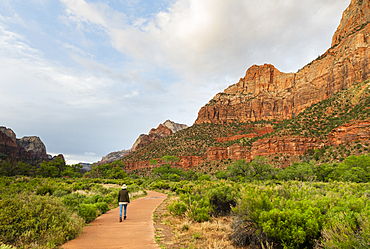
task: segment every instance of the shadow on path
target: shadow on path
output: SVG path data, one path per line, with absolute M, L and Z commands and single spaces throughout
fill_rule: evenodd
M 167 195 L 160 193 L 151 191 L 147 191 L 148 195 L 132 201 L 127 208 L 127 219 L 119 223 L 119 207 L 109 211 L 105 214 L 101 215 L 87 226 L 84 227 L 81 236 L 64 244 L 61 248 L 66 249 L 80 249 L 84 248 L 95 249 L 128 248 L 143 249 L 160 248 L 156 243 L 154 238 L 155 234 L 153 223 L 153 213 L 157 206 L 165 199 Z

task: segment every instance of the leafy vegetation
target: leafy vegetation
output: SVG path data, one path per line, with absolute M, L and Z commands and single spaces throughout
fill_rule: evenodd
M 123 181 L 128 185 L 128 190 L 132 193 L 143 191 L 143 187 L 136 184 L 130 178 L 116 180 L 108 179 L 106 180 L 98 178 L 93 179 L 75 178 L 33 178 L 22 176 L 24 177 L 0 177 L 0 207 L 2 211 L 0 214 L 0 244 L 3 243 L 21 248 L 57 248 L 65 242 L 76 237 L 81 232 L 83 225 L 93 220 L 98 216 L 106 212 L 111 208 L 117 207 L 117 200 L 118 192 Z M 118 187 L 104 187 L 103 184 L 113 184 Z

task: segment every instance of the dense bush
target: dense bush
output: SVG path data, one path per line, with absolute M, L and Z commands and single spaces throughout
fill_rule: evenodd
M 88 223 L 92 221 L 97 218 L 98 214 L 97 213 L 97 209 L 95 205 L 93 204 L 86 204 L 82 203 L 84 204 L 79 205 L 78 210 L 78 215 L 83 218 L 86 223 Z
M 193 219 L 194 221 L 201 222 L 209 220 L 213 214 L 213 216 L 227 215 L 230 213 L 231 207 L 236 205 L 236 201 L 239 194 L 238 192 L 239 188 L 225 181 L 218 182 L 216 183 L 208 180 L 206 181 L 198 181 L 197 186 L 193 183 L 185 181 L 171 184 L 171 189 L 179 194 L 179 199 L 170 204 L 168 208 L 171 214 L 180 216 L 187 214 L 189 218 Z
M 254 231 L 254 239 L 258 241 L 258 236 L 263 234 L 266 241 L 273 241 L 286 248 L 311 248 L 316 244 L 321 244 L 328 248 L 359 248 L 369 242 L 368 233 L 369 229 L 368 216 L 370 207 L 368 203 L 369 184 L 341 183 L 320 183 L 310 184 L 294 181 L 284 183 L 256 184 L 245 185 L 242 191 L 242 196 L 237 205 L 233 210 L 238 222 L 234 229 L 234 242 L 239 245 L 250 245 L 250 234 L 246 236 L 250 231 Z M 239 239 L 244 237 L 244 241 Z
M 73 239 L 82 229 L 82 221 L 79 217 L 72 215 L 71 211 L 64 207 L 62 203 L 59 199 L 46 196 L 30 195 L 17 195 L 12 198 L 4 198 L 0 200 L 0 241 L 17 246 L 21 246 L 25 248 L 30 248 L 32 244 L 52 248 L 59 246 L 67 240 Z
M 168 206 L 168 209 L 170 213 L 174 216 L 183 216 L 187 210 L 187 206 L 184 202 L 180 200 L 176 200 Z
M 240 193 L 238 188 L 229 184 L 220 184 L 219 186 L 210 189 L 207 194 L 209 198 L 211 207 L 212 207 L 212 211 L 211 214 L 215 216 L 222 216 L 229 215 L 232 207 L 235 207 L 238 196 L 239 197 Z

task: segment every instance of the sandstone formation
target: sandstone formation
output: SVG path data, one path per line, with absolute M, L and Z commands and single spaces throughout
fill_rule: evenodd
M 237 135 L 229 137 L 225 137 L 217 138 L 217 142 L 222 143 L 222 142 L 233 141 L 243 138 L 250 138 L 257 137 L 263 135 L 268 134 L 274 131 L 273 127 L 270 125 L 266 125 L 266 126 L 258 128 L 254 128 L 253 126 L 253 130 L 251 133 L 247 134 Z
M 339 145 L 352 142 L 355 141 L 359 141 L 370 140 L 370 121 L 359 121 L 353 124 L 345 124 L 334 129 L 328 136 L 328 142 L 329 144 L 338 146 Z
M 258 140 L 252 144 L 251 155 L 250 159 L 253 159 L 258 156 L 264 156 L 276 154 L 285 153 L 291 155 L 302 155 L 310 149 L 320 148 L 325 146 L 324 142 L 320 140 L 315 138 L 297 137 L 289 137 L 285 138 L 266 138 Z
M 344 13 L 340 24 L 333 37 L 332 46 L 321 56 L 300 70 L 296 73 L 282 73 L 272 65 L 253 66 L 247 70 L 245 77 L 241 78 L 239 82 L 229 87 L 214 97 L 206 106 L 202 107 L 195 122 L 197 124 L 206 122 L 213 123 L 242 122 L 264 120 L 279 120 L 292 118 L 308 107 L 331 96 L 337 92 L 347 88 L 356 82 L 362 82 L 370 77 L 370 65 L 369 61 L 370 55 L 370 18 L 369 1 L 352 0 L 350 5 Z
M 10 138 L 15 142 L 16 142 L 16 135 L 11 129 L 4 127 L 0 127 L 0 132 L 4 133 L 6 135 Z
M 24 148 L 29 152 L 36 158 L 41 159 L 48 159 L 47 153 L 46 152 L 46 148 L 44 144 L 39 137 L 35 136 L 30 136 L 32 137 L 24 137 L 19 140 L 18 139 L 18 144 Z
M 0 127 L 0 153 L 4 154 L 8 156 L 17 158 L 22 159 L 48 159 L 48 155 L 46 153 L 46 148 L 40 138 L 35 136 L 29 137 L 24 137 L 20 139 L 17 139 L 15 134 L 12 130 L 5 127 Z
M 174 133 L 183 129 L 187 128 L 189 126 L 182 124 L 178 124 L 173 122 L 169 120 L 168 120 L 161 124 L 155 129 L 155 128 L 151 129 L 151 130 L 148 135 L 144 134 L 141 134 L 135 142 L 131 149 L 132 153 L 133 152 L 143 147 L 148 145 L 153 142 L 157 140 L 170 135 Z
M 238 144 L 235 144 L 231 146 L 226 148 L 222 147 L 212 147 L 207 150 L 207 160 L 210 161 L 215 161 L 229 159 L 236 159 L 234 160 L 243 159 L 249 159 L 251 154 L 249 149 L 248 147 L 244 147 Z

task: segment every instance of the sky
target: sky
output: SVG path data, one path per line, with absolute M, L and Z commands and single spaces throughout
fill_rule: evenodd
M 0 0 L 0 125 L 12 129 L 19 138 L 26 136 L 39 136 L 44 143 L 49 154 L 64 154 L 68 165 L 82 162 L 95 163 L 110 152 L 130 149 L 140 134 L 145 134 L 168 119 L 174 122 L 191 126 L 197 118 L 198 111 L 215 95 L 245 76 L 246 70 L 253 65 L 272 64 L 282 72 L 296 72 L 305 65 L 315 59 L 330 47 L 332 37 L 350 0 L 159 0 L 155 1 L 145 0 Z

